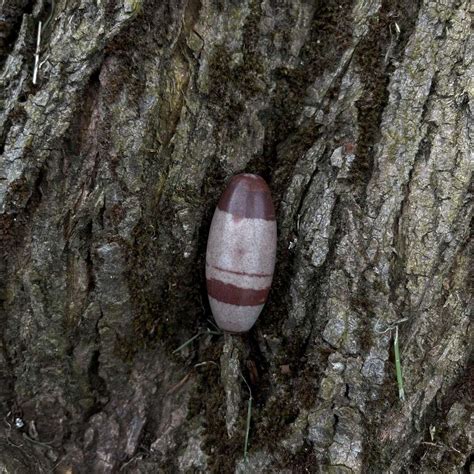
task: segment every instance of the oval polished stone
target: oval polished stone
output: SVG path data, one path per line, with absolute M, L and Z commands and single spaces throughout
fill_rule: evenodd
M 234 333 L 246 332 L 253 326 L 262 310 L 270 289 L 275 265 L 277 234 L 275 212 L 268 186 L 261 176 L 250 174 L 241 174 L 233 177 L 222 195 L 214 214 L 207 243 L 206 268 L 207 291 L 212 312 L 216 322 L 221 329 Z

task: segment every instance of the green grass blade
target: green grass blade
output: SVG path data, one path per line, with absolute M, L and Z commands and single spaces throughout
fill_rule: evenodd
M 248 402 L 247 418 L 246 423 L 246 429 L 244 447 L 244 461 L 247 462 L 248 446 L 250 427 L 252 412 L 252 403 L 253 399 L 251 395 L 250 396 Z
M 199 332 L 189 339 L 176 349 L 173 351 L 173 355 L 174 354 L 178 352 L 190 344 L 197 338 L 203 334 L 202 332 Z
M 402 371 L 400 357 L 399 347 L 398 330 L 398 326 L 396 326 L 395 329 L 394 348 L 395 360 L 396 374 L 399 393 L 399 397 L 401 401 L 405 401 L 405 395 L 403 383 Z

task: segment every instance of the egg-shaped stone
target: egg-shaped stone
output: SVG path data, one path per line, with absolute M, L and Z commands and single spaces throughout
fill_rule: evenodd
M 275 212 L 269 187 L 262 177 L 251 174 L 240 174 L 233 177 L 220 199 L 212 220 L 207 246 L 206 261 L 206 270 L 207 290 L 211 309 L 217 325 L 223 330 L 234 333 L 246 332 L 254 325 L 267 299 L 273 277 L 276 255 L 277 233 Z

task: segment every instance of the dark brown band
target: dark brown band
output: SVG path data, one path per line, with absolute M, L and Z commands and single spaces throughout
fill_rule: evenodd
M 233 177 L 223 194 L 218 204 L 219 209 L 230 213 L 235 216 L 245 218 L 258 218 L 268 220 L 275 220 L 275 212 L 269 188 L 265 181 L 260 177 L 256 175 L 250 175 L 242 174 Z
M 269 292 L 269 288 L 257 290 L 238 287 L 234 285 L 225 283 L 215 279 L 207 279 L 207 291 L 209 296 L 221 302 L 233 305 L 242 306 L 256 306 L 264 304 L 267 298 Z

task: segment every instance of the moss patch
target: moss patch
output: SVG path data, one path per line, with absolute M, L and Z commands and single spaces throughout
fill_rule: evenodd
M 219 362 L 222 351 L 222 343 L 220 342 L 208 347 L 202 354 L 202 360 L 215 362 L 200 366 L 195 392 L 191 396 L 188 406 L 188 419 L 203 415 L 206 437 L 203 448 L 209 456 L 209 467 L 211 472 L 233 472 L 236 461 L 243 453 L 246 412 L 246 405 L 242 404 L 235 437 L 229 438 L 225 423 L 225 415 L 226 399 L 220 376 Z
M 352 2 L 348 0 L 337 2 L 327 2 L 322 0 L 317 2 L 310 29 L 309 35 L 300 53 L 300 66 L 296 68 L 283 67 L 276 70 L 273 75 L 275 82 L 275 90 L 266 122 L 266 129 L 264 151 L 264 159 L 267 171 L 273 168 L 277 159 L 282 160 L 280 165 L 286 170 L 285 175 L 290 177 L 292 168 L 298 159 L 313 145 L 318 133 L 319 127 L 312 121 L 306 126 L 297 125 L 296 120 L 300 115 L 303 108 L 308 86 L 319 76 L 332 70 L 338 62 L 351 40 L 352 34 L 351 12 Z M 283 184 L 279 189 L 286 189 Z
M 377 16 L 369 19 L 369 31 L 355 51 L 354 58 L 360 70 L 364 89 L 363 96 L 357 101 L 358 117 L 358 138 L 356 150 L 356 159 L 351 170 L 351 175 L 355 189 L 361 203 L 365 203 L 365 189 L 370 179 L 373 170 L 374 148 L 380 137 L 380 128 L 382 113 L 388 101 L 389 93 L 387 88 L 391 72 L 394 68 L 390 61 L 394 58 L 400 61 L 400 56 L 415 25 L 419 6 L 417 2 L 409 2 L 405 0 L 385 0 Z M 394 20 L 398 24 L 401 30 L 400 37 L 396 41 L 394 36 L 395 32 Z M 397 45 L 392 49 L 391 56 L 385 57 L 392 41 Z
M 263 74 L 262 60 L 257 53 L 244 53 L 242 62 L 234 67 L 231 63 L 233 57 L 225 46 L 221 45 L 216 47 L 209 64 L 209 108 L 217 123 L 224 121 L 230 133 L 238 134 L 237 122 L 245 109 L 245 102 L 263 92 L 265 84 Z

